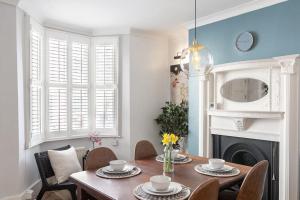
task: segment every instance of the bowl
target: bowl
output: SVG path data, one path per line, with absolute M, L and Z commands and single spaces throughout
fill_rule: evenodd
M 122 171 L 127 163 L 127 161 L 123 160 L 114 160 L 109 162 L 110 166 L 112 169 L 112 170 L 117 171 Z
M 151 184 L 154 189 L 158 191 L 164 191 L 168 190 L 169 187 L 171 182 L 171 178 L 167 176 L 159 175 L 155 175 L 157 176 L 152 176 L 150 179 Z
M 171 155 L 172 159 L 176 159 L 178 156 L 179 150 L 176 149 L 172 151 Z
M 224 167 L 225 161 L 226 160 L 220 159 L 209 159 L 209 166 L 213 169 L 222 169 Z

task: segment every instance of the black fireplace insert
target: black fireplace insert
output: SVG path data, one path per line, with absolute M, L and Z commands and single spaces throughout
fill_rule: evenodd
M 269 167 L 265 187 L 264 193 L 263 200 L 279 200 L 279 143 L 277 142 L 259 140 L 234 137 L 225 136 L 217 135 L 213 135 L 213 156 L 216 158 L 221 158 L 229 162 L 252 166 L 262 160 L 269 160 Z

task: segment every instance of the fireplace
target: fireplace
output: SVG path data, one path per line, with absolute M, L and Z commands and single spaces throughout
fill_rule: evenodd
M 269 160 L 269 167 L 266 181 L 265 185 L 265 189 L 264 193 L 263 200 L 279 200 L 279 143 L 277 142 L 243 138 L 218 135 L 213 135 L 213 156 L 217 158 L 221 158 L 229 162 L 252 166 L 262 160 Z

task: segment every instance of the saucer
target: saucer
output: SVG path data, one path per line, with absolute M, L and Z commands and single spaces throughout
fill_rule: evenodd
M 226 165 L 223 166 L 225 167 L 218 169 L 210 168 L 212 167 L 208 164 L 204 164 L 200 166 L 202 167 L 202 169 L 212 172 L 231 172 L 234 168 L 230 166 Z
M 182 189 L 182 188 L 181 184 L 175 182 L 171 182 L 169 187 L 168 190 L 163 191 L 159 191 L 153 188 L 151 182 L 147 182 L 142 185 L 142 190 L 147 193 L 152 195 L 159 196 L 168 196 L 178 194 Z
M 120 173 L 120 174 L 122 173 L 126 173 L 132 171 L 134 168 L 134 166 L 130 165 L 126 165 L 123 170 L 114 170 L 109 166 L 104 167 L 103 166 L 102 171 L 106 173 L 111 173 L 115 174 Z

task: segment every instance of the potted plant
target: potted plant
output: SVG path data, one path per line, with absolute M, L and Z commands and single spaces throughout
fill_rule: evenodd
M 185 139 L 188 134 L 188 106 L 186 102 L 183 102 L 179 105 L 170 102 L 166 102 L 165 106 L 161 108 L 162 112 L 155 121 L 159 125 L 160 129 L 160 133 L 161 137 L 164 133 L 174 133 L 177 137 L 178 135 L 179 139 L 177 143 L 175 148 L 179 146 L 180 146 L 180 149 L 184 151 L 184 149 Z

